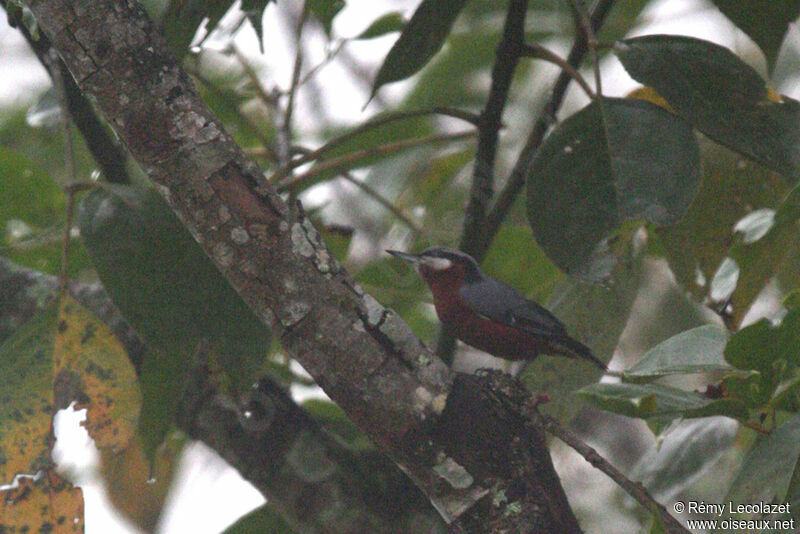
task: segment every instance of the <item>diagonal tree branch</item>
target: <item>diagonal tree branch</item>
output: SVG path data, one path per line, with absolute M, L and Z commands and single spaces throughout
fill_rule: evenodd
M 320 237 L 301 210 L 290 208 L 265 180 L 256 164 L 248 160 L 212 115 L 138 4 L 130 1 L 98 0 L 25 0 L 43 33 L 51 40 L 83 92 L 92 99 L 158 189 L 238 293 L 334 401 L 416 482 L 447 521 L 458 521 L 467 510 L 481 509 L 487 532 L 498 521 L 508 530 L 532 532 L 579 532 L 579 528 L 559 484 L 540 433 L 532 433 L 510 420 L 514 417 L 497 402 L 456 377 L 422 345 L 398 316 L 364 293 L 330 255 Z M 499 498 L 511 492 L 517 499 L 512 502 Z

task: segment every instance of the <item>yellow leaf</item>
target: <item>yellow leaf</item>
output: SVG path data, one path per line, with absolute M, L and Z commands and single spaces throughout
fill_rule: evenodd
M 53 397 L 52 346 L 56 323 L 55 305 L 51 305 L 21 327 L 0 346 L 0 484 L 11 484 L 17 474 L 34 474 L 50 465 L 51 421 L 53 410 Z
M 660 107 L 675 115 L 675 111 L 663 97 L 654 89 L 648 86 L 642 86 L 630 92 L 627 96 L 628 97 L 647 101 Z
M 98 448 L 119 451 L 126 447 L 135 433 L 141 402 L 141 395 L 135 371 L 122 346 L 108 327 L 68 295 L 62 295 L 59 306 L 58 325 L 55 341 L 55 395 L 60 407 L 74 400 L 78 409 L 87 408 L 86 428 Z
M 84 532 L 83 501 L 82 491 L 62 479 L 53 470 L 49 470 L 36 480 L 25 476 L 18 479 L 19 487 L 10 490 L 0 491 L 0 531 L 7 534 L 45 532 L 56 534 L 78 532 Z
M 157 450 L 152 462 L 147 457 L 138 440 L 132 441 L 130 446 L 118 455 L 101 450 L 101 473 L 105 479 L 108 496 L 115 508 L 144 531 L 151 532 L 156 528 L 160 516 L 186 441 L 184 437 L 175 433 L 172 438 L 168 436 Z

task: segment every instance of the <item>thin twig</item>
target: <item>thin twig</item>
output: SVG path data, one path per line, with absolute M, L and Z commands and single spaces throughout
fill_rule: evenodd
M 308 3 L 304 0 L 301 10 L 300 16 L 295 31 L 295 38 L 297 45 L 290 86 L 287 92 L 288 96 L 284 112 L 284 116 L 281 128 L 284 136 L 287 149 L 286 160 L 281 162 L 285 165 L 289 160 L 288 147 L 290 146 L 292 135 L 292 117 L 294 110 L 297 91 L 304 57 L 303 50 L 302 34 L 308 15 Z
M 67 196 L 66 211 L 66 217 L 61 250 L 61 266 L 59 282 L 59 287 L 62 292 L 66 288 L 68 267 L 68 256 L 70 244 L 74 202 L 74 194 L 70 188 L 76 181 L 75 177 L 74 150 L 69 109 L 64 82 L 55 49 L 51 49 L 44 57 L 49 65 L 54 87 L 60 104 L 60 123 L 64 140 L 64 163 L 66 178 L 66 183 L 64 190 Z
M 278 110 L 278 98 L 276 94 L 267 90 L 262 84 L 257 72 L 253 68 L 248 59 L 234 43 L 231 43 L 231 49 L 240 65 L 250 80 L 263 103 L 268 107 L 274 110 Z
M 279 169 L 269 178 L 269 182 L 277 182 L 291 173 L 292 169 L 304 164 L 318 159 L 328 152 L 348 141 L 370 130 L 391 122 L 422 116 L 439 114 L 460 119 L 475 125 L 479 124 L 480 118 L 475 114 L 455 108 L 442 106 L 415 110 L 387 113 L 376 117 L 330 140 L 318 149 L 306 153 L 300 157 L 294 159 Z
M 343 46 L 347 43 L 347 39 L 340 39 L 334 47 L 327 51 L 325 58 L 312 68 L 304 75 L 300 79 L 297 84 L 298 86 L 302 86 L 318 72 L 322 68 L 328 65 L 338 54 L 342 50 Z
M 525 44 L 523 48 L 523 55 L 533 58 L 541 59 L 556 65 L 560 67 L 565 72 L 571 76 L 573 80 L 579 84 L 589 98 L 594 99 L 595 93 L 580 73 L 570 64 L 562 58 L 548 49 L 538 44 Z
M 325 172 L 338 172 L 355 167 L 361 160 L 371 157 L 391 154 L 403 150 L 429 144 L 467 139 L 475 136 L 475 131 L 468 131 L 451 134 L 439 134 L 418 138 L 409 139 L 352 152 L 342 156 L 325 161 L 316 165 L 301 175 L 287 177 L 276 185 L 278 190 L 285 190 L 301 182 Z
M 589 13 L 584 0 L 572 0 L 572 2 L 575 12 L 577 26 L 581 29 L 586 36 L 587 45 L 592 53 L 593 59 L 593 66 L 596 88 L 596 92 L 598 96 L 602 96 L 602 85 L 599 64 L 598 43 L 590 18 Z
M 551 96 L 542 113 L 534 125 L 511 173 L 508 180 L 487 217 L 483 243 L 473 255 L 478 261 L 482 260 L 523 186 L 528 170 L 530 160 L 540 145 L 562 102 L 569 84 L 572 78 L 567 72 L 562 71 L 555 84 Z M 591 27 L 596 32 L 600 27 L 611 9 L 615 0 L 599 0 L 591 15 Z M 566 60 L 568 64 L 575 66 L 580 64 L 587 50 L 587 44 L 585 36 L 581 34 L 577 38 Z
M 608 476 L 640 504 L 654 515 L 659 517 L 667 532 L 675 534 L 688 534 L 687 530 L 659 503 L 653 498 L 641 483 L 632 481 L 607 461 L 595 450 L 580 439 L 575 433 L 559 424 L 556 420 L 549 416 L 541 413 L 534 406 L 527 414 L 532 421 L 534 425 L 540 425 L 548 432 L 562 441 L 577 452 L 593 466 Z
M 404 224 L 416 235 L 423 234 L 423 230 L 411 220 L 399 209 L 387 199 L 371 187 L 356 178 L 348 171 L 344 171 L 339 175 L 344 179 L 358 188 L 395 216 L 399 220 Z

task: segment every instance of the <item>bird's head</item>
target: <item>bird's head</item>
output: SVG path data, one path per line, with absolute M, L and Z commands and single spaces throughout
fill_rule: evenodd
M 431 285 L 442 283 L 467 283 L 480 281 L 484 276 L 480 270 L 475 259 L 463 252 L 451 248 L 435 246 L 427 249 L 418 254 L 411 254 L 393 250 L 386 250 L 390 254 L 412 264 L 423 279 Z

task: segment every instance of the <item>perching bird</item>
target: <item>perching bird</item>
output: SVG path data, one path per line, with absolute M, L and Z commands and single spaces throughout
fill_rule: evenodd
M 545 308 L 526 298 L 508 285 L 489 277 L 482 272 L 474 258 L 460 251 L 445 247 L 431 247 L 417 255 L 391 250 L 387 252 L 414 265 L 420 275 L 430 286 L 437 314 L 445 330 L 465 343 L 497 357 L 509 360 L 534 360 L 540 353 L 557 354 L 588 360 L 606 371 L 606 366 L 594 356 L 589 348 L 569 336 L 563 324 Z

